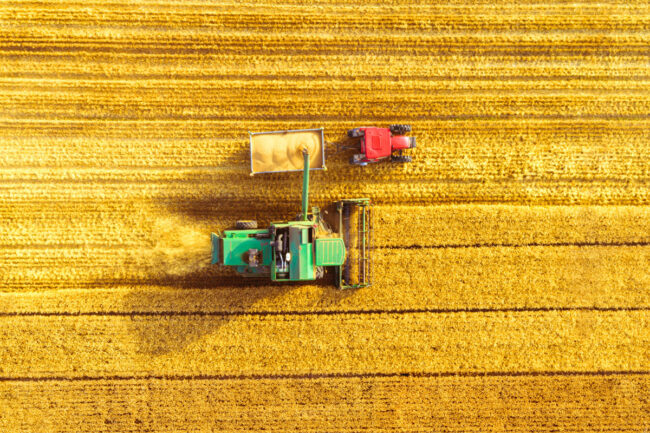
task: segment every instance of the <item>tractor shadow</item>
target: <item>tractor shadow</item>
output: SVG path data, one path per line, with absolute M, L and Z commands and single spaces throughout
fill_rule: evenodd
M 233 320 L 248 320 L 252 317 L 283 313 L 288 315 L 334 308 L 343 300 L 354 295 L 354 291 L 338 291 L 334 285 L 333 272 L 328 272 L 324 278 L 307 284 L 295 283 L 274 283 L 264 278 L 243 278 L 233 270 L 209 264 L 210 250 L 203 249 L 186 251 L 175 243 L 180 238 L 187 237 L 183 230 L 192 230 L 190 238 L 209 239 L 210 231 L 218 231 L 232 227 L 236 211 L 230 210 L 225 200 L 215 207 L 214 200 L 198 200 L 182 199 L 172 204 L 166 203 L 167 210 L 178 225 L 163 235 L 173 243 L 172 253 L 178 255 L 154 261 L 143 268 L 149 269 L 144 276 L 132 282 L 130 291 L 122 297 L 123 310 L 130 313 L 128 326 L 133 334 L 137 336 L 139 353 L 156 356 L 182 351 L 195 342 L 209 335 L 213 335 Z M 271 221 L 294 219 L 300 203 L 279 203 L 265 213 L 256 208 L 251 209 L 252 215 L 243 217 L 265 216 L 258 219 L 259 227 L 264 227 Z

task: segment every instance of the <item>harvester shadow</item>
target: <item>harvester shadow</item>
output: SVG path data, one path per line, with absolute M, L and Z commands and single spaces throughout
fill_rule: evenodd
M 332 274 L 317 282 L 310 282 L 308 289 L 302 283 L 272 283 L 264 279 L 246 279 L 237 275 L 214 277 L 209 269 L 182 276 L 158 278 L 144 281 L 124 297 L 124 309 L 130 312 L 129 328 L 137 337 L 139 353 L 156 356 L 182 351 L 192 344 L 205 338 L 218 338 L 219 329 L 234 320 L 247 320 L 260 316 L 302 315 L 331 309 L 347 297 L 354 295 L 354 291 L 340 291 L 334 288 Z M 246 344 L 255 345 L 255 341 L 240 341 L 235 336 L 231 344 Z M 301 302 L 307 292 L 311 293 L 309 305 Z M 226 333 L 223 338 L 233 339 L 232 334 Z M 282 298 L 287 298 L 287 303 L 283 303 Z M 294 304 L 291 299 L 299 299 Z M 260 333 L 266 328 L 261 327 Z
M 323 279 L 306 284 L 296 283 L 273 283 L 267 278 L 245 278 L 238 275 L 234 270 L 208 264 L 206 260 L 194 269 L 172 274 L 164 269 L 164 265 L 152 268 L 150 277 L 145 276 L 132 283 L 134 287 L 123 298 L 123 310 L 130 313 L 129 324 L 132 333 L 137 336 L 138 351 L 143 354 L 158 356 L 181 351 L 203 338 L 214 338 L 221 328 L 234 320 L 244 320 L 256 316 L 287 314 L 292 315 L 331 308 L 346 298 L 353 295 L 354 291 L 338 291 L 334 286 L 333 274 L 329 273 Z M 261 228 L 271 221 L 295 219 L 300 202 L 285 202 L 270 206 L 264 202 L 246 208 L 248 215 L 237 215 L 237 207 L 241 208 L 241 203 L 230 203 L 228 199 L 218 200 L 211 199 L 202 200 L 182 199 L 173 204 L 165 203 L 168 213 L 178 219 L 180 223 L 190 227 L 201 227 L 199 237 L 208 237 L 211 230 L 216 232 L 233 227 L 235 217 L 250 219 L 256 217 Z M 251 342 L 236 341 L 240 344 L 256 344 Z M 210 231 L 205 231 L 206 222 L 210 225 Z
M 130 291 L 124 298 L 124 309 L 133 312 L 130 322 L 131 331 L 137 336 L 140 353 L 152 355 L 162 355 L 183 350 L 189 345 L 205 336 L 216 332 L 230 321 L 253 309 L 255 304 L 284 295 L 291 288 L 284 286 L 273 286 L 259 279 L 242 281 L 238 276 L 227 277 L 221 276 L 215 278 L 211 269 L 207 268 L 187 275 L 162 277 L 143 281 L 137 288 Z

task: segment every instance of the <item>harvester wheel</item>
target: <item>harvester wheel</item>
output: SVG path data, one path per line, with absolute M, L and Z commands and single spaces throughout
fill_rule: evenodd
M 390 132 L 394 135 L 404 135 L 410 132 L 411 132 L 411 127 L 410 125 L 400 124 L 392 124 L 394 125 L 390 125 Z
M 391 157 L 391 161 L 394 162 L 404 163 L 408 163 L 412 162 L 412 157 L 407 155 L 394 155 Z
M 236 222 L 236 229 L 241 229 L 239 230 L 248 229 L 254 229 L 258 228 L 257 221 L 253 220 L 241 220 Z

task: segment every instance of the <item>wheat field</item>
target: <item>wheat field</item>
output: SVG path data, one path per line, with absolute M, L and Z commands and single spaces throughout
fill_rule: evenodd
M 650 427 L 650 7 L 645 1 L 567 2 L 452 0 L 441 4 L 419 0 L 312 1 L 143 0 L 80 1 L 56 0 L 0 2 L 0 431 L 5 432 L 397 432 L 592 432 L 648 432 Z M 209 265 L 209 233 L 231 227 L 236 219 L 257 219 L 261 225 L 294 217 L 300 209 L 301 176 L 297 172 L 250 176 L 248 132 L 324 127 L 328 170 L 311 174 L 311 202 L 322 207 L 342 198 L 368 196 L 374 203 L 373 287 L 338 292 L 328 279 L 311 284 L 273 285 L 266 281 L 240 280 L 232 271 Z M 349 153 L 336 151 L 349 127 L 410 123 L 418 142 L 411 164 L 348 165 Z

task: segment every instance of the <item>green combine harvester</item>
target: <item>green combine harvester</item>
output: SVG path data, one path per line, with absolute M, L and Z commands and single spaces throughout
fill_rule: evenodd
M 321 278 L 325 275 L 325 267 L 334 268 L 335 283 L 339 289 L 352 289 L 371 286 L 371 264 L 369 253 L 371 249 L 370 200 L 366 198 L 342 200 L 335 203 L 336 217 L 332 224 L 338 227 L 333 231 L 317 206 L 308 213 L 309 172 L 310 164 L 309 153 L 303 149 L 304 168 L 303 173 L 302 212 L 295 221 L 273 222 L 265 229 L 258 229 L 256 221 L 237 221 L 235 229 L 224 231 L 220 234 L 212 233 L 212 264 L 234 267 L 237 273 L 245 277 L 264 277 L 276 282 L 309 281 Z

